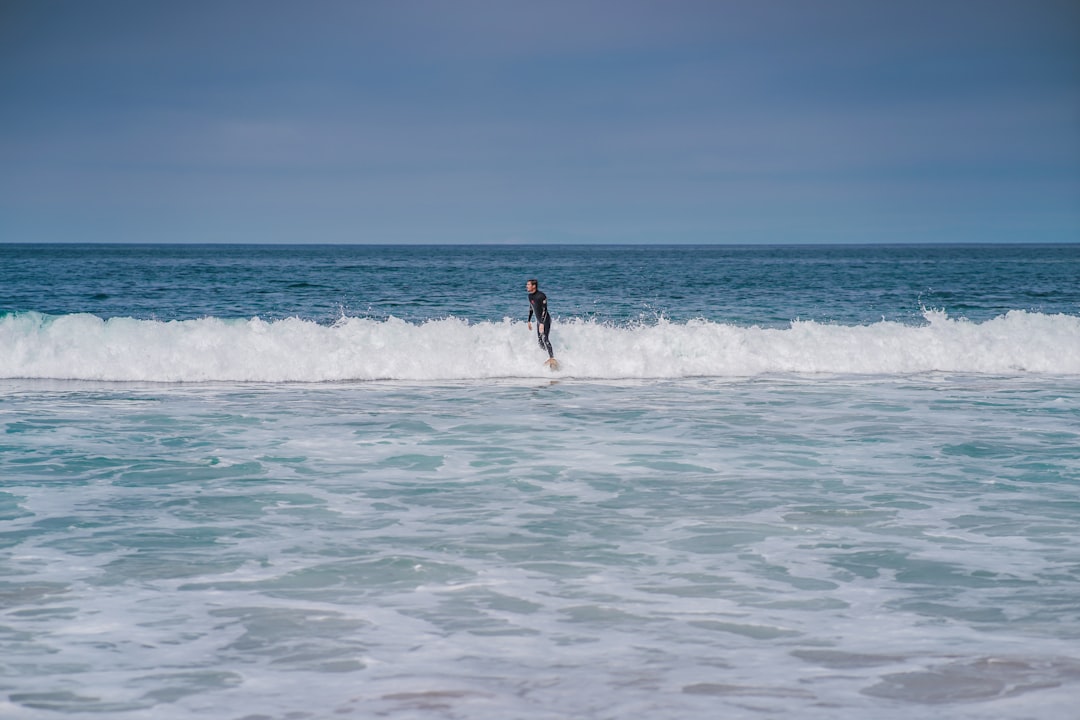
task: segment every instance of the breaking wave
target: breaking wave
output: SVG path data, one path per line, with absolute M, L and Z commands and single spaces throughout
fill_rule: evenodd
M 456 380 L 552 376 L 532 334 L 521 321 L 476 322 L 453 318 L 414 323 L 396 319 L 343 318 L 332 326 L 295 318 L 279 320 L 209 318 L 165 322 L 127 318 L 102 319 L 88 314 L 53 316 L 27 311 L 0 317 L 0 378 L 175 382 L 239 381 L 246 382 L 315 382 L 361 380 Z M 744 377 L 778 373 L 900 375 L 939 371 L 996 375 L 1026 373 L 1080 375 L 1080 317 L 1013 311 L 982 323 L 950 318 L 942 311 L 926 311 L 924 323 L 917 326 L 888 321 L 854 327 L 798 320 L 785 328 L 745 327 L 701 320 L 618 326 L 583 320 L 556 322 L 551 337 L 562 366 L 556 376 L 599 379 L 710 377 Z

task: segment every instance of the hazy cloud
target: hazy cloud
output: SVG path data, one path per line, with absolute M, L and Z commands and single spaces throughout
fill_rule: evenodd
M 0 5 L 0 241 L 99 240 L 206 240 L 466 242 L 525 237 L 537 241 L 973 241 L 1080 240 L 1080 11 L 1070 2 L 747 2 L 315 2 L 26 2 Z

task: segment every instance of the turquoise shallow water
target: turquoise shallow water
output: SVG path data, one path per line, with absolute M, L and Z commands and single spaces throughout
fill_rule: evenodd
M 1030 266 L 1007 254 L 1000 277 L 1022 278 L 1024 289 L 998 297 L 1006 281 L 963 281 L 970 320 L 946 322 L 891 304 L 886 325 L 853 299 L 832 301 L 839 322 L 816 316 L 811 326 L 708 314 L 703 336 L 694 316 L 644 324 L 624 294 L 618 320 L 558 316 L 567 364 L 598 368 L 592 377 L 527 372 L 500 378 L 314 382 L 112 381 L 77 379 L 101 338 L 132 374 L 162 367 L 139 356 L 178 357 L 184 367 L 307 367 L 309 351 L 284 352 L 286 331 L 317 341 L 338 322 L 312 307 L 299 326 L 277 325 L 273 312 L 244 332 L 274 340 L 250 363 L 213 350 L 242 338 L 230 324 L 173 325 L 137 311 L 147 300 L 131 289 L 113 297 L 119 315 L 153 323 L 107 325 L 103 335 L 59 334 L 73 311 L 60 291 L 56 306 L 16 305 L 11 313 L 48 313 L 48 338 L 11 320 L 6 358 L 61 370 L 52 378 L 0 378 L 0 715 L 13 717 L 220 718 L 430 717 L 435 718 L 796 717 L 823 718 L 1068 718 L 1080 691 L 1080 491 L 1080 373 L 1069 372 L 1073 288 L 1054 280 L 1040 290 L 1054 307 L 1032 306 L 1034 279 L 1059 272 L 1036 253 Z M 575 342 L 597 336 L 640 350 L 654 367 L 679 370 L 697 343 L 710 354 L 757 339 L 771 331 L 760 355 L 788 353 L 825 371 L 752 370 L 749 358 L 728 374 L 662 377 L 601 362 Z M 407 361 L 428 372 L 419 304 L 399 327 L 372 310 L 374 325 L 343 337 L 403 376 Z M 493 304 L 466 327 L 434 323 L 440 341 L 476 343 L 474 352 L 539 352 L 530 336 Z M 1018 362 L 1046 358 L 1050 373 L 997 363 L 994 370 L 890 372 L 886 359 L 896 353 L 969 364 L 1016 345 Z M 243 317 L 222 308 L 255 301 L 223 289 L 223 305 L 205 307 L 213 318 Z M 771 314 L 805 317 L 792 286 Z M 668 303 L 688 276 L 669 270 Z M 179 302 L 161 303 L 162 314 L 188 320 Z M 839 362 L 853 353 L 866 372 L 842 371 Z M 177 279 L 175 294 L 212 297 Z M 939 353 L 916 354 L 911 344 L 939 342 Z M 42 294 L 28 281 L 7 297 Z
M 1076 382 L 926 376 L 918 379 L 718 381 L 291 386 L 114 387 L 8 382 L 3 386 L 3 687 L 10 714 L 31 718 L 92 711 L 111 717 L 328 717 L 337 714 L 451 717 L 711 717 L 715 716 L 898 717 L 947 710 L 948 717 L 1067 717 L 1080 685 L 1080 553 L 1077 549 L 1080 387 Z

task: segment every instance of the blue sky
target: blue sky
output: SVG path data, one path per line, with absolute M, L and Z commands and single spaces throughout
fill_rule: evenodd
M 1080 4 L 1072 0 L 797 1 L 538 2 L 492 1 L 310 2 L 5 0 L 0 3 L 0 242 L 587 243 L 1080 242 Z

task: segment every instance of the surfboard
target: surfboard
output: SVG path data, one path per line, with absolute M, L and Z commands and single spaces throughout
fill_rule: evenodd
M 560 366 L 558 362 L 555 358 L 551 358 L 544 363 L 550 370 L 555 371 L 560 369 Z

